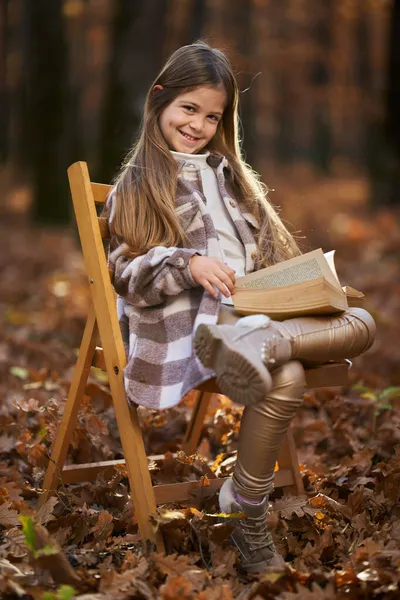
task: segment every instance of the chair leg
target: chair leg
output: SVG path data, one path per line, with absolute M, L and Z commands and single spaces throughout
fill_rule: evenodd
M 196 392 L 196 399 L 191 418 L 187 427 L 183 444 L 183 451 L 189 456 L 195 453 L 198 447 L 207 410 L 213 394 L 204 392 Z
M 43 493 L 40 497 L 38 503 L 39 508 L 47 501 L 49 497 L 55 493 L 61 481 L 61 474 L 66 458 L 69 446 L 76 424 L 78 411 L 83 397 L 95 350 L 97 334 L 97 327 L 95 313 L 93 305 L 89 312 L 84 332 L 66 404 L 60 425 L 56 435 L 53 451 L 51 455 L 45 476 L 43 486 Z
M 283 488 L 285 493 L 288 493 L 294 495 L 300 495 L 304 494 L 304 488 L 300 471 L 297 454 L 292 429 L 289 427 L 281 447 L 280 453 L 277 461 L 280 469 L 289 469 L 293 473 L 294 485 L 286 486 Z
M 119 432 L 127 469 L 135 515 L 138 523 L 139 530 L 143 540 L 147 539 L 155 544 L 159 552 L 165 552 L 164 543 L 160 529 L 152 524 L 150 516 L 156 517 L 157 511 L 154 491 L 148 466 L 148 461 L 144 445 L 142 432 L 136 408 L 128 405 L 123 379 L 123 369 L 110 370 L 107 364 L 107 369 Z

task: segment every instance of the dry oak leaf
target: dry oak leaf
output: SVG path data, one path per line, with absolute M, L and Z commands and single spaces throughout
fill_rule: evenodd
M 291 519 L 294 513 L 299 517 L 303 517 L 307 511 L 305 508 L 307 504 L 307 499 L 305 495 L 298 496 L 284 495 L 281 499 L 277 500 L 273 503 L 273 511 L 279 512 L 281 517 L 287 519 Z
M 123 598 L 134 598 L 138 597 L 151 600 L 154 598 L 154 594 L 150 586 L 147 582 L 136 577 L 135 570 L 129 570 L 119 573 L 114 569 L 100 573 L 101 576 L 99 588 L 103 599 L 110 599 L 115 598 L 119 600 Z M 138 591 L 138 595 L 134 593 Z
M 225 584 L 220 587 L 209 588 L 201 592 L 196 596 L 196 600 L 233 600 L 232 591 L 228 585 Z
M 301 552 L 300 557 L 295 560 L 295 568 L 300 571 L 307 572 L 311 568 L 315 568 L 321 564 L 320 558 L 323 548 L 318 545 L 314 545 L 308 542 Z
M 0 505 L 0 524 L 7 528 L 16 526 L 20 524 L 17 516 L 18 514 L 16 510 L 10 510 L 11 504 L 4 503 Z
M 94 527 L 90 530 L 94 535 L 97 540 L 104 540 L 112 534 L 113 528 L 113 517 L 107 510 L 102 510 Z
M 192 583 L 185 578 L 181 576 L 176 576 L 174 577 L 170 577 L 165 584 L 161 586 L 159 590 L 160 594 L 160 598 L 164 600 L 194 600 L 195 596 L 193 596 L 194 589 Z
M 329 497 L 321 493 L 320 493 L 315 496 L 309 499 L 308 503 L 314 508 L 324 507 L 332 510 L 336 513 L 338 512 L 347 518 L 351 518 L 352 511 L 348 506 L 344 505 Z
M 321 588 L 315 581 L 311 585 L 311 590 L 301 584 L 297 584 L 297 591 L 293 593 L 291 592 L 284 592 L 280 594 L 277 598 L 277 600 L 336 600 L 337 596 L 333 584 L 329 583 L 325 588 Z
M 44 525 L 50 521 L 54 520 L 55 518 L 52 513 L 56 505 L 59 501 L 57 497 L 51 496 L 41 507 L 35 514 L 35 522 L 40 523 L 38 524 Z
M 210 575 L 204 570 L 199 568 L 193 564 L 200 558 L 197 554 L 185 555 L 179 555 L 175 553 L 170 555 L 166 555 L 158 553 L 152 553 L 151 557 L 158 570 L 172 578 L 184 576 L 186 580 L 190 581 L 192 591 L 193 590 L 200 591 L 210 584 Z
M 0 494 L 6 496 L 7 500 L 11 500 L 12 502 L 17 501 L 22 501 L 23 497 L 20 495 L 21 489 L 15 482 L 9 481 L 7 477 L 0 477 Z M 5 490 L 5 495 L 4 492 L 2 494 L 1 490 Z
M 187 555 L 179 555 L 176 553 L 168 555 L 161 553 L 154 552 L 150 555 L 154 563 L 162 573 L 169 575 L 181 575 L 186 571 L 192 569 L 194 564 L 199 558 L 197 554 Z
M 13 527 L 7 531 L 4 541 L 2 545 L 2 549 L 6 550 L 8 554 L 16 558 L 21 558 L 27 555 L 27 547 L 25 543 L 25 536 L 20 527 Z

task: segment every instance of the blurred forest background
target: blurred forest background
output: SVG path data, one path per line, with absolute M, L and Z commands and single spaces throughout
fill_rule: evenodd
M 289 202 L 291 190 L 286 188 L 289 179 L 294 187 L 322 177 L 351 181 L 354 195 L 366 197 L 371 205 L 397 203 L 400 180 L 400 90 L 400 0 L 147 0 L 1 0 L 0 94 L 2 102 L 0 141 L 2 208 L 22 212 L 32 204 L 33 217 L 43 222 L 64 223 L 71 217 L 66 172 L 67 165 L 77 160 L 87 160 L 93 180 L 110 182 L 138 129 L 147 88 L 168 56 L 180 46 L 201 38 L 226 51 L 232 60 L 241 88 L 241 109 L 246 157 L 270 187 L 279 189 L 278 204 Z

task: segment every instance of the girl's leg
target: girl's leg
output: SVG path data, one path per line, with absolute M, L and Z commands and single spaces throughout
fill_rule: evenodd
M 371 315 L 362 308 L 352 308 L 339 315 L 328 317 L 308 317 L 289 319 L 279 323 L 275 322 L 274 327 L 287 339 L 292 340 L 292 357 L 300 360 L 305 364 L 323 364 L 331 360 L 340 360 L 357 356 L 366 351 L 373 343 L 376 331 L 375 323 Z
M 243 513 L 236 519 L 229 518 L 229 524 L 236 526 L 231 536 L 240 553 L 241 567 L 248 572 L 260 572 L 269 566 L 282 567 L 285 563 L 277 552 L 267 525 L 267 519 L 269 500 L 268 495 L 272 490 L 275 465 L 284 436 L 298 407 L 302 403 L 305 384 L 304 369 L 299 361 L 291 361 L 273 371 L 273 388 L 264 400 L 252 406 L 247 406 L 243 413 L 239 435 L 239 445 L 236 465 L 232 479 L 227 480 L 221 488 L 219 499 L 220 509 L 222 513 Z
M 312 317 L 289 319 L 282 322 L 271 321 L 268 317 L 261 315 L 239 319 L 236 325 L 200 325 L 196 331 L 194 345 L 197 356 L 206 367 L 214 369 L 220 389 L 233 400 L 244 405 L 250 405 L 261 401 L 273 386 L 271 374 L 276 367 L 296 358 L 305 364 L 322 364 L 332 360 L 340 360 L 353 357 L 365 351 L 372 345 L 375 335 L 375 323 L 368 311 L 358 308 L 353 308 L 338 315 L 331 317 Z
M 283 439 L 298 408 L 302 404 L 305 385 L 305 377 L 303 365 L 298 360 L 292 360 L 272 372 L 273 387 L 264 400 L 244 409 L 240 428 L 237 460 L 233 476 L 234 487 L 236 492 L 247 498 L 261 499 L 272 492 L 275 466 Z

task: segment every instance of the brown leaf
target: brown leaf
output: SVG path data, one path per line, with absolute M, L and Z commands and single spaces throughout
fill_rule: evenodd
M 190 581 L 181 576 L 175 576 L 173 577 L 169 577 L 166 583 L 160 587 L 160 597 L 164 600 L 194 600 L 194 597 L 192 593 L 194 590 L 192 585 Z
M 281 517 L 287 519 L 291 519 L 294 514 L 300 517 L 304 516 L 304 508 L 307 504 L 307 499 L 305 495 L 300 496 L 296 496 L 286 495 L 281 498 L 273 503 L 273 510 L 279 512 Z
M 344 505 L 329 497 L 321 493 L 316 496 L 308 500 L 308 502 L 311 506 L 315 508 L 324 507 L 329 509 L 334 512 L 339 513 L 349 518 L 351 517 L 351 510 L 348 506 Z
M 5 538 L 5 542 L 3 548 L 8 551 L 6 552 L 16 558 L 21 558 L 27 555 L 27 548 L 25 542 L 25 536 L 20 527 L 14 527 L 7 531 Z
M 320 559 L 322 548 L 317 545 L 312 545 L 309 541 L 303 550 L 302 549 L 301 555 L 295 562 L 296 568 L 302 571 L 307 571 L 311 568 L 315 568 L 321 564 Z
M 178 576 L 193 568 L 193 563 L 197 560 L 197 556 L 182 555 L 178 555 L 175 553 L 170 555 L 166 555 L 158 553 L 152 553 L 151 556 L 156 567 L 164 574 L 171 576 Z
M 337 596 L 333 584 L 329 583 L 325 588 L 321 588 L 315 581 L 311 585 L 311 590 L 301 584 L 297 584 L 296 588 L 296 592 L 284 592 L 279 595 L 279 600 L 336 600 Z
M 7 499 L 13 502 L 19 502 L 23 500 L 23 498 L 20 494 L 21 488 L 18 484 L 13 481 L 9 481 L 5 476 L 0 479 L 0 488 L 4 488 L 6 491 Z
M 113 528 L 113 517 L 107 510 L 102 510 L 95 525 L 91 530 L 97 540 L 104 540 L 112 534 Z
M 234 549 L 225 549 L 219 546 L 212 542 L 210 542 L 210 546 L 213 568 L 211 572 L 212 576 L 216 578 L 219 577 L 225 577 L 229 576 L 236 577 L 236 573 L 235 564 L 237 560 L 237 555 Z
M 11 504 L 4 503 L 0 505 L 0 524 L 6 527 L 6 528 L 15 526 L 19 525 L 19 521 L 17 517 L 18 514 L 16 510 L 10 510 Z
M 35 521 L 39 524 L 44 525 L 50 521 L 54 520 L 55 518 L 52 513 L 55 507 L 59 501 L 57 497 L 51 496 L 46 502 L 45 504 L 41 506 L 39 510 L 36 513 L 35 517 Z

